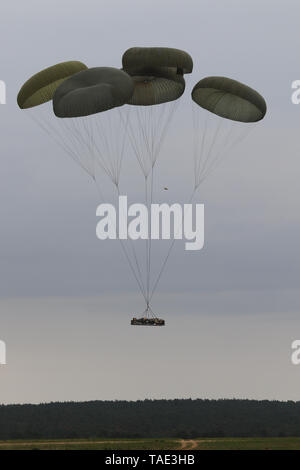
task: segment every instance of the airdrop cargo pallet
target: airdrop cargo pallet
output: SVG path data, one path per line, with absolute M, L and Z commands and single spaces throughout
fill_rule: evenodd
M 136 319 L 138 318 L 133 318 L 131 321 L 131 325 L 140 326 L 163 326 L 165 325 L 165 321 L 163 319 L 155 318 L 144 318 Z

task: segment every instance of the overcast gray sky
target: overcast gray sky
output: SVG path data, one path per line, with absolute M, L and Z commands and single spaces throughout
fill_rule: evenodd
M 300 78 L 298 52 L 300 44 L 299 21 L 300 7 L 298 1 L 214 0 L 155 0 L 150 3 L 142 0 L 28 1 L 6 0 L 2 5 L 0 79 L 7 83 L 7 104 L 0 106 L 1 139 L 0 206 L 1 226 L 0 260 L 0 338 L 7 343 L 7 365 L 0 368 L 0 403 L 66 400 L 160 398 L 177 397 L 227 397 L 299 399 L 300 367 L 290 365 L 291 342 L 300 337 L 299 174 L 299 131 L 300 107 L 291 103 L 291 82 Z M 266 117 L 245 140 L 235 147 L 201 189 L 196 201 L 205 203 L 205 246 L 202 251 L 189 253 L 177 244 L 153 301 L 154 310 L 168 322 L 166 328 L 152 329 L 133 328 L 129 325 L 132 315 L 143 311 L 143 303 L 117 242 L 101 242 L 95 237 L 97 194 L 88 177 L 16 106 L 16 96 L 22 83 L 35 72 L 60 61 L 78 59 L 90 66 L 121 66 L 122 53 L 131 46 L 168 46 L 187 50 L 194 59 L 194 71 L 187 79 L 187 86 L 161 154 L 160 183 L 170 185 L 170 198 L 179 199 L 186 196 L 192 169 L 192 126 L 190 91 L 199 78 L 210 75 L 225 75 L 239 80 L 257 89 L 266 99 L 269 108 Z M 167 249 L 164 244 L 157 255 Z

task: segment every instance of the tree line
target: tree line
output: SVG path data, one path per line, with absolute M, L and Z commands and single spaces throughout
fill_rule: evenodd
M 32 438 L 36 439 L 61 438 L 156 438 L 164 437 L 175 438 L 212 437 L 273 437 L 300 436 L 300 402 L 259 401 L 253 400 L 229 399 L 210 400 L 206 399 L 175 399 L 171 400 L 115 401 L 61 402 L 43 404 L 5 405 L 0 405 L 0 440 Z

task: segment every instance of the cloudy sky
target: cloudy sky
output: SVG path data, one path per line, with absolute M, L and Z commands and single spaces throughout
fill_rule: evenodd
M 0 79 L 7 84 L 7 105 L 0 105 L 1 140 L 0 229 L 0 338 L 7 344 L 7 366 L 0 366 L 0 403 L 16 403 L 64 400 L 168 398 L 179 397 L 227 397 L 299 399 L 300 368 L 291 364 L 291 342 L 300 337 L 299 174 L 299 132 L 300 108 L 291 102 L 291 82 L 300 78 L 298 52 L 300 44 L 299 23 L 300 6 L 297 1 L 239 0 L 155 0 L 150 3 L 142 0 L 28 1 L 5 0 L 2 7 Z M 199 252 L 185 252 L 181 243 L 176 245 L 153 300 L 153 309 L 167 321 L 167 327 L 156 329 L 131 328 L 129 319 L 143 311 L 143 301 L 117 242 L 101 242 L 95 237 L 97 193 L 90 179 L 16 105 L 16 96 L 22 83 L 35 72 L 60 61 L 77 59 L 91 66 L 121 66 L 122 53 L 131 46 L 168 46 L 187 50 L 194 59 L 194 73 L 187 77 L 187 86 L 169 130 L 160 161 L 156 199 L 160 201 L 162 185 L 167 184 L 170 199 L 187 202 L 192 176 L 192 145 L 193 135 L 190 90 L 199 79 L 209 75 L 225 75 L 239 80 L 257 89 L 266 99 L 269 108 L 266 117 L 245 140 L 235 147 L 201 188 L 196 201 L 205 203 L 205 248 Z M 134 170 L 124 180 L 130 188 L 138 188 L 138 171 Z M 169 245 L 163 243 L 154 254 L 154 267 Z M 125 171 L 137 164 L 129 150 L 125 162 Z

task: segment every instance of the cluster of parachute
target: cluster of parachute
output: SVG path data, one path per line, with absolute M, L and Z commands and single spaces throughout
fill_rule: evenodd
M 80 61 L 70 61 L 57 64 L 39 72 L 26 81 L 18 94 L 17 101 L 20 109 L 30 109 L 51 101 L 54 111 L 46 109 L 46 118 L 37 113 L 31 116 L 96 182 L 97 171 L 102 171 L 108 176 L 118 194 L 126 137 L 130 143 L 144 177 L 146 205 L 150 206 L 153 199 L 153 183 L 155 166 L 170 123 L 179 101 L 185 90 L 185 75 L 193 71 L 193 60 L 189 54 L 179 49 L 155 47 L 134 47 L 127 50 L 122 56 L 122 68 L 102 67 L 89 68 Z M 214 168 L 225 150 L 238 141 L 233 138 L 234 123 L 252 124 L 260 121 L 266 115 L 266 104 L 264 98 L 255 90 L 235 80 L 224 77 L 206 77 L 197 82 L 192 91 L 194 126 L 194 181 L 191 200 L 202 182 Z M 171 251 L 172 243 L 156 277 L 151 280 L 151 240 L 146 243 L 146 265 L 143 271 L 132 242 L 130 249 L 120 240 L 125 255 L 146 303 L 145 316 L 154 315 L 150 307 L 150 303 Z M 229 129 L 222 133 L 221 127 L 226 120 L 230 124 Z M 217 142 L 221 135 L 221 146 L 217 150 Z M 213 127 L 209 116 L 215 116 Z M 130 114 L 130 107 L 136 112 Z M 200 117 L 205 120 L 200 124 Z

